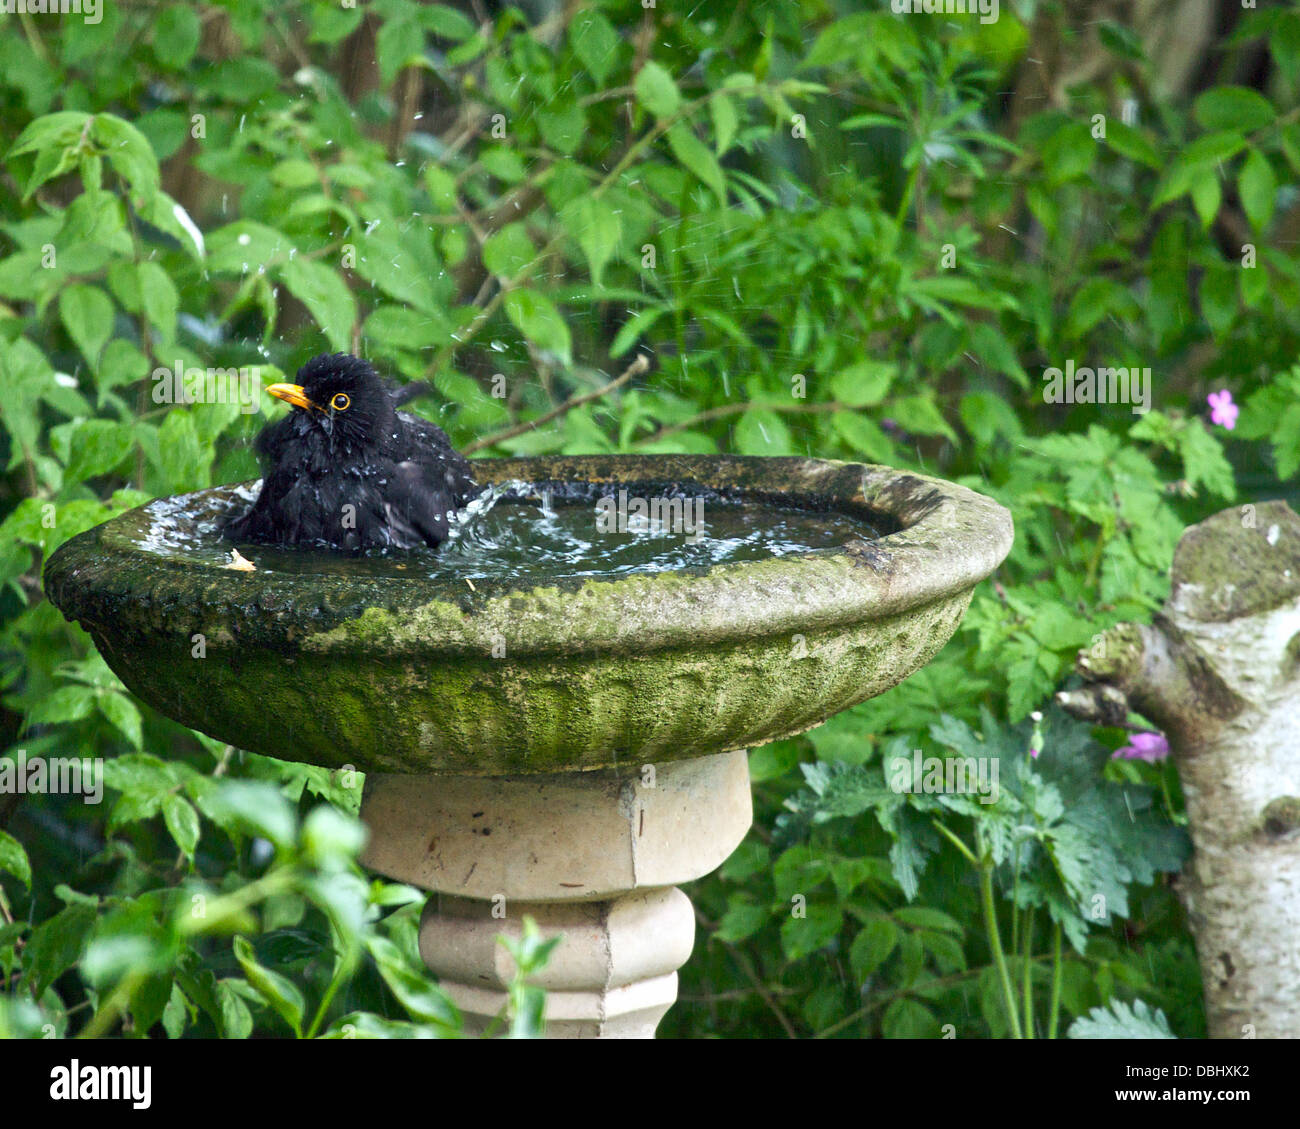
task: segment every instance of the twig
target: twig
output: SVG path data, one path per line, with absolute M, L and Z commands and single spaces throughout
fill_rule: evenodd
M 595 390 L 572 397 L 550 411 L 535 419 L 521 423 L 479 439 L 463 447 L 462 452 L 468 454 L 533 430 L 566 413 L 576 407 L 603 396 L 624 384 L 634 376 L 649 370 L 649 363 L 645 355 L 639 355 L 618 378 Z

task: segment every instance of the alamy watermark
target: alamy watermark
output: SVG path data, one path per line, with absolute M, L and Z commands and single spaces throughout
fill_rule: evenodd
M 98 804 L 102 801 L 104 786 L 102 758 L 46 757 L 28 756 L 26 750 L 19 749 L 11 756 L 0 757 L 0 794 L 80 794 L 86 804 Z
M 649 533 L 656 536 L 685 534 L 688 543 L 698 543 L 704 528 L 704 499 L 699 497 L 689 499 L 658 497 L 648 499 L 629 495 L 626 490 L 620 490 L 616 496 L 608 495 L 598 499 L 596 524 L 598 533 Z
M 999 796 L 999 757 L 947 757 L 925 756 L 918 748 L 910 757 L 900 756 L 892 758 L 889 764 L 889 788 L 898 794 L 935 794 L 976 795 L 982 805 L 996 803 Z
M 1150 367 L 1099 367 L 1077 366 L 1071 358 L 1064 368 L 1049 367 L 1044 370 L 1042 379 L 1047 383 L 1043 390 L 1044 402 L 1051 404 L 1130 404 L 1134 415 L 1143 415 L 1151 409 L 1152 373 Z
M 235 368 L 184 368 L 183 363 L 178 359 L 172 368 L 157 367 L 151 375 L 154 382 L 152 393 L 153 402 L 160 405 L 211 404 L 237 404 L 243 414 L 253 414 L 260 410 L 262 382 L 259 366 Z
M 999 0 L 890 0 L 890 7 L 893 13 L 903 15 L 911 14 L 946 15 L 978 15 L 980 23 L 989 24 L 997 21 L 999 14 Z
M 103 10 L 103 0 L 0 0 L 0 15 L 39 15 L 43 14 L 60 15 L 81 15 L 85 23 L 94 25 L 102 22 Z

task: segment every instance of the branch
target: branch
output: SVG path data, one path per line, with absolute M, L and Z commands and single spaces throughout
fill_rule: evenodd
M 639 355 L 618 378 L 595 390 L 572 397 L 557 407 L 537 418 L 511 427 L 479 439 L 462 448 L 462 453 L 469 454 L 533 430 L 566 413 L 576 407 L 603 396 L 624 384 L 634 376 L 649 370 L 649 363 L 645 355 Z

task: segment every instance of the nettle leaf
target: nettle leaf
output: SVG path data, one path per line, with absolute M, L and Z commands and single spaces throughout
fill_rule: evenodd
M 1141 1000 L 1135 1000 L 1131 1006 L 1122 1000 L 1112 999 L 1106 1007 L 1093 1008 L 1087 1015 L 1079 1018 L 1068 1028 L 1067 1037 L 1071 1039 L 1175 1039 L 1174 1035 L 1162 1010 L 1151 1008 Z
M 569 327 L 551 300 L 531 288 L 519 288 L 510 292 L 503 303 L 509 319 L 523 335 L 539 347 L 555 353 L 567 364 L 571 363 L 571 340 Z

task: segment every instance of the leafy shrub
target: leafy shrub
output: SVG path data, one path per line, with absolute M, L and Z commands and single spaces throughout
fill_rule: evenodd
M 1181 807 L 1173 767 L 1106 761 L 1124 735 L 1047 716 L 1043 757 L 1028 761 L 1029 718 L 1068 677 L 1075 652 L 1111 623 L 1148 617 L 1165 596 L 1165 570 L 1181 528 L 1238 497 L 1280 492 L 1300 461 L 1296 376 L 1300 127 L 1293 104 L 1300 72 L 1300 15 L 1286 7 L 1239 14 L 1215 86 L 1165 83 L 1139 29 L 1068 17 L 1057 3 L 1008 4 L 991 25 L 804 0 L 687 12 L 624 0 L 502 9 L 486 23 L 439 3 L 227 0 L 218 5 L 105 4 L 101 23 L 28 19 L 0 41 L 0 116 L 9 144 L 0 176 L 0 682 L 7 749 L 108 758 L 107 813 L 63 797 L 4 798 L 0 962 L 10 994 L 0 1020 L 10 1031 L 220 1033 L 448 1033 L 456 1019 L 419 970 L 412 890 L 359 876 L 354 791 L 326 773 L 226 749 L 141 707 L 38 592 L 42 562 L 64 540 L 151 497 L 256 476 L 249 440 L 262 421 L 236 404 L 158 403 L 156 370 L 253 367 L 268 384 L 318 350 L 358 348 L 400 379 L 431 377 L 442 400 L 430 412 L 462 446 L 601 386 L 635 349 L 654 354 L 653 375 L 563 413 L 558 422 L 491 444 L 497 453 L 722 451 L 863 459 L 940 474 L 989 493 L 1014 511 L 1017 545 L 945 651 L 905 684 L 802 737 L 753 751 L 756 828 L 734 858 L 692 892 L 713 929 L 689 966 L 664 1033 L 910 1035 L 1040 1032 L 1137 995 L 1165 1010 L 1177 1035 L 1201 1034 L 1198 971 L 1166 874 L 1178 866 Z M 912 750 L 997 755 L 1011 806 L 991 811 L 882 787 L 890 759 Z M 1150 368 L 1152 407 L 1044 402 L 1041 375 L 1067 363 Z M 1206 393 L 1228 387 L 1244 405 L 1236 444 L 1203 419 Z M 1087 55 L 1089 81 L 1069 82 L 1062 58 Z M 1144 811 L 1140 829 L 1113 820 L 1119 802 Z M 1234 81 L 1249 54 L 1253 87 Z

